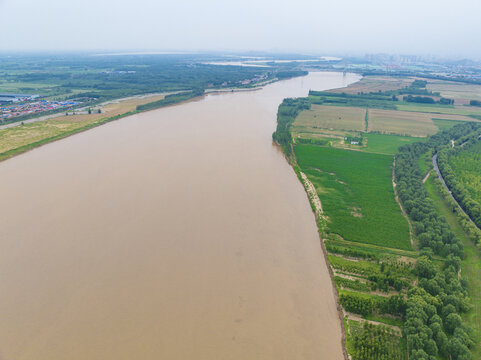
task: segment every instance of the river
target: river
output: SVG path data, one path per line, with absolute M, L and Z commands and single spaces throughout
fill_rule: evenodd
M 332 287 L 320 244 L 314 217 L 302 186 L 281 153 L 270 139 L 276 125 L 276 110 L 283 98 L 305 96 L 309 89 L 320 90 L 345 86 L 359 79 L 357 75 L 337 73 L 311 73 L 307 76 L 274 83 L 258 91 L 207 95 L 199 100 L 135 115 L 50 144 L 0 163 L 0 359 L 5 360 L 244 359 L 342 359 L 341 330 Z

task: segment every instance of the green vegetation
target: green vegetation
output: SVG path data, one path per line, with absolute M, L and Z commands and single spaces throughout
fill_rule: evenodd
M 360 322 L 353 320 L 344 320 L 348 335 L 346 341 L 346 346 L 349 353 L 353 360 L 369 360 L 376 359 L 402 360 L 406 359 L 406 348 L 404 339 L 398 336 L 397 332 L 391 326 L 377 326 L 364 322 Z
M 336 254 L 342 255 L 350 257 L 359 258 L 370 260 L 377 260 L 380 258 L 377 254 L 370 251 L 363 250 L 356 248 L 340 245 L 335 245 L 330 241 L 326 241 L 325 244 L 326 250 L 331 253 Z
M 465 175 L 464 181 L 479 191 L 478 146 L 480 132 L 472 133 L 481 126 L 461 116 L 472 114 L 464 108 L 455 107 L 449 98 L 437 104 L 422 104 L 402 102 L 392 96 L 392 92 L 357 94 L 311 92 L 309 98 L 311 104 L 324 104 L 323 112 L 328 118 L 314 119 L 302 129 L 295 124 L 291 130 L 296 136 L 294 163 L 295 169 L 303 172 L 314 186 L 321 201 L 323 210 L 319 223 L 328 255 L 341 305 L 348 312 L 345 322 L 347 330 L 346 346 L 352 358 L 375 359 L 377 355 L 368 351 L 370 345 L 367 337 L 355 337 L 362 327 L 381 332 L 380 322 L 389 327 L 403 326 L 402 338 L 394 331 L 385 343 L 389 348 L 395 343 L 399 358 L 420 359 L 442 359 L 461 360 L 470 358 L 470 349 L 477 355 L 480 351 L 473 343 L 481 338 L 480 321 L 476 311 L 481 299 L 481 261 L 473 241 L 481 241 L 481 233 L 467 219 L 454 203 L 446 200 L 448 220 L 439 215 L 441 209 L 430 199 L 431 193 L 424 190 L 423 179 L 432 167 L 431 154 L 446 152 L 446 161 L 459 161 L 454 165 L 472 171 L 472 175 Z M 418 128 L 415 133 L 424 126 L 428 134 L 443 129 L 440 133 L 422 139 L 403 136 L 372 133 L 373 127 L 380 121 L 394 121 L 394 125 L 407 119 Z M 357 121 L 355 127 L 332 123 L 337 119 L 343 120 L 346 105 L 361 111 L 361 105 L 370 110 L 365 123 L 370 125 L 359 132 Z M 393 198 L 391 179 L 392 156 L 396 152 L 395 180 L 399 198 L 411 222 L 414 240 L 419 250 L 411 251 L 409 231 L 406 222 Z M 396 94 L 411 92 L 415 95 L 435 95 L 425 89 L 426 84 L 418 82 Z M 354 148 L 346 140 L 357 136 L 363 140 L 358 152 L 340 148 Z M 405 107 L 414 113 L 401 112 L 371 109 L 388 109 L 393 105 L 397 108 Z M 365 319 L 364 325 L 354 320 L 352 313 L 358 314 Z M 426 187 L 437 182 L 434 175 L 427 179 Z M 437 192 L 448 196 L 444 189 L 437 185 Z M 452 151 L 451 138 L 458 145 Z M 462 161 L 454 158 L 463 152 Z M 371 116 L 376 111 L 379 119 Z M 436 112 L 446 114 L 437 117 Z M 471 332 L 469 325 L 476 329 Z M 458 277 L 461 269 L 463 277 Z
M 463 229 L 461 212 L 452 209 L 458 209 L 452 202 L 451 196 L 446 191 L 438 179 L 433 176 L 425 182 L 425 187 L 436 208 L 437 212 L 445 218 L 451 229 L 464 245 L 464 258 L 462 259 L 461 270 L 462 278 L 468 285 L 469 302 L 471 306 L 470 310 L 462 316 L 472 331 L 474 347 L 471 351 L 474 359 L 481 358 L 481 254 L 480 249 L 475 246 L 475 241 L 470 234 Z
M 375 276 L 379 277 L 383 276 L 398 275 L 407 278 L 413 277 L 412 272 L 412 268 L 410 264 L 399 262 L 382 262 L 376 263 L 362 260 L 354 261 L 337 256 L 328 255 L 329 262 L 333 268 L 340 270 L 344 272 L 352 273 L 366 276 L 366 278 L 372 277 L 371 281 L 375 280 Z
M 299 99 L 285 99 L 279 106 L 277 116 L 277 128 L 273 135 L 273 140 L 277 142 L 283 149 L 287 156 L 290 156 L 292 152 L 292 146 L 291 148 L 292 138 L 290 128 L 292 124 L 297 116 L 302 110 L 306 110 L 310 108 L 310 102 L 306 99 L 301 98 Z
M 441 131 L 449 129 L 458 124 L 462 123 L 464 121 L 457 120 L 453 120 L 439 119 L 433 118 L 432 120 L 434 123 L 438 128 Z
M 313 104 L 321 105 L 342 106 L 348 106 L 366 108 L 391 109 L 394 110 L 396 109 L 395 99 L 393 97 L 375 94 L 360 94 L 358 95 L 342 93 L 338 93 L 319 91 L 309 91 L 309 98 Z
M 410 249 L 408 225 L 402 215 L 399 207 L 394 198 L 391 176 L 392 157 L 384 155 L 359 152 L 308 145 L 296 145 L 295 151 L 299 166 L 316 188 L 324 209 L 329 219 L 328 226 L 330 232 L 336 233 L 348 240 L 402 249 Z
M 448 146 L 440 150 L 438 154 L 438 162 L 439 168 L 443 175 L 444 180 L 451 190 L 453 195 L 477 226 L 481 228 L 481 141 L 478 140 L 481 135 L 481 131 L 474 131 L 468 138 L 463 140 L 463 146 L 456 146 L 454 149 Z
M 25 93 L 37 93 L 49 99 L 82 98 L 94 98 L 102 101 L 140 94 L 187 90 L 200 88 L 240 86 L 241 81 L 263 75 L 269 79 L 274 77 L 276 70 L 291 70 L 279 66 L 265 68 L 209 65 L 205 62 L 218 60 L 218 56 L 193 54 L 173 55 L 175 54 L 124 56 L 96 56 L 76 54 L 61 54 L 57 56 L 28 55 L 22 56 L 0 56 L 0 67 L 2 71 L 2 77 L 0 81 L 0 92 Z
M 427 175 L 428 173 L 432 168 L 432 151 L 427 151 L 427 152 L 421 155 L 420 156 L 418 160 L 418 165 L 420 170 L 423 177 Z
M 425 143 L 416 143 L 402 147 L 396 157 L 396 180 L 399 186 L 399 196 L 413 224 L 422 256 L 418 260 L 415 266 L 415 272 L 419 279 L 418 286 L 409 289 L 404 332 L 406 336 L 411 358 L 426 359 L 440 355 L 455 360 L 471 358 L 469 348 L 473 345 L 469 330 L 460 315 L 470 310 L 467 295 L 466 282 L 460 281 L 458 274 L 461 267 L 461 260 L 464 256 L 464 248 L 462 242 L 451 230 L 445 218 L 440 216 L 423 184 L 421 172 L 419 168 L 419 156 L 426 153 L 429 149 L 438 149 L 448 145 L 451 139 L 458 140 L 472 132 L 473 123 L 461 124 L 430 137 Z M 432 260 L 434 253 L 444 258 L 444 264 L 438 267 Z
M 393 155 L 397 152 L 398 148 L 403 145 L 408 144 L 419 141 L 423 141 L 424 139 L 417 138 L 406 136 L 395 135 L 387 134 L 369 133 L 364 136 L 367 138 L 367 143 L 364 149 L 365 151 L 369 152 L 382 154 Z
M 405 354 L 404 345 L 401 338 L 395 334 L 391 328 L 383 326 L 375 326 L 366 322 L 361 325 L 354 325 L 355 321 L 350 321 L 349 324 L 353 346 L 353 350 L 351 354 L 353 360 L 368 360 L 373 359 L 400 360 L 405 359 Z
M 359 279 L 353 280 L 346 278 L 335 276 L 334 279 L 335 284 L 339 287 L 351 289 L 363 292 L 368 292 L 371 290 L 371 286 L 365 283 L 360 281 Z
M 393 295 L 388 297 L 365 294 L 357 292 L 353 292 L 345 290 L 341 290 L 339 293 L 339 300 L 344 309 L 349 312 L 365 316 L 376 314 L 386 314 L 403 317 L 406 310 L 406 303 L 402 295 Z

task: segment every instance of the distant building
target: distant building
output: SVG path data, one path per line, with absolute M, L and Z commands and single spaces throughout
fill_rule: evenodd
M 33 94 L 10 94 L 0 93 L 0 102 L 13 102 L 26 101 L 30 101 L 35 99 L 39 97 L 39 95 Z
M 357 141 L 351 141 L 351 145 L 359 145 L 359 142 Z

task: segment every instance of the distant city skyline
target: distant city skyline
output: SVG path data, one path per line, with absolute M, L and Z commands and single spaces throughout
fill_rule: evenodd
M 260 1 L 181 0 L 174 2 L 159 2 L 152 0 L 105 0 L 101 2 L 92 0 L 77 1 L 45 0 L 40 2 L 32 0 L 0 0 L 0 29 L 2 33 L 0 51 L 69 51 L 150 50 L 187 51 L 244 51 L 297 52 L 313 54 L 337 55 L 373 53 L 390 53 L 412 55 L 432 55 L 454 58 L 481 58 L 481 50 L 477 45 L 477 39 L 481 31 L 481 23 L 478 18 L 481 8 L 481 2 L 470 0 L 460 0 L 454 3 L 444 0 L 406 1 L 394 4 L 379 0 L 354 1 L 346 0 L 338 2 L 303 0 L 284 2 L 270 0 Z

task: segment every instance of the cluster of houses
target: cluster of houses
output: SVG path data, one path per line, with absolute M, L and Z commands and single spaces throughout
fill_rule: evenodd
M 243 85 L 247 85 L 252 83 L 256 83 L 267 79 L 267 75 L 265 74 L 261 74 L 263 75 L 256 75 L 254 78 L 250 79 L 243 80 L 239 82 L 239 83 Z
M 42 100 L 40 101 L 16 103 L 14 105 L 4 106 L 0 106 L 0 119 L 5 120 L 3 119 L 9 118 L 37 113 L 46 112 L 63 108 L 67 108 L 81 104 L 79 102 L 71 101 L 50 101 Z
M 137 72 L 135 71 L 102 71 L 99 73 L 104 74 L 108 74 L 110 75 L 115 74 L 119 75 L 126 74 L 134 74 Z

